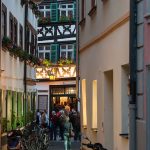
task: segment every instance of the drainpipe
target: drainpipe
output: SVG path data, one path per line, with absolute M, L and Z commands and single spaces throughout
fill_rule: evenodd
M 26 52 L 28 47 L 27 46 L 28 43 L 26 42 L 28 37 L 27 36 L 27 27 L 28 13 L 28 3 L 25 3 L 25 16 L 24 20 L 25 18 L 24 23 L 24 49 Z M 24 95 L 25 100 L 24 98 L 25 109 L 24 107 L 25 111 L 25 124 L 26 122 L 26 111 L 27 107 L 26 109 L 27 95 L 27 65 L 25 60 L 24 63 L 24 91 L 25 97 Z
M 137 9 L 136 0 L 130 0 L 130 46 L 130 56 L 129 60 L 130 66 L 130 88 L 129 105 L 129 150 L 136 150 L 136 82 L 137 78 L 136 74 L 137 62 Z
M 81 102 L 79 100 L 79 78 L 80 80 L 79 75 L 79 24 L 78 26 L 79 22 L 79 0 L 76 0 L 76 96 L 78 101 L 77 102 L 77 103 Z M 79 107 L 79 104 L 78 105 Z
M 1 14 L 0 16 L 0 83 L 1 81 L 1 70 L 2 72 L 1 67 L 1 53 L 2 45 L 1 32 Z M 2 107 L 1 109 L 2 106 L 0 106 L 0 145 L 0 149 L 2 149 L 1 142 L 1 130 L 2 116 Z M 0 1 L 0 15 L 1 13 L 1 0 Z M 0 98 L 0 105 L 1 105 L 1 96 Z M 1 82 L 0 84 L 1 86 Z

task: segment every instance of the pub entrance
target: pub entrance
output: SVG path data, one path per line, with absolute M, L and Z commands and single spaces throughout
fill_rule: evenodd
M 69 108 L 75 108 L 77 111 L 77 107 L 76 92 L 76 85 L 50 85 L 50 114 L 51 112 L 51 111 L 55 109 L 57 105 L 57 108 L 61 108 L 60 109 L 65 107 L 66 103 L 67 104 L 71 107 Z

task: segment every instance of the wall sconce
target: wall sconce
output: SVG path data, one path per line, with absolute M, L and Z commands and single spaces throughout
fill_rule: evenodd
M 98 129 L 97 124 L 97 80 L 93 80 L 93 84 L 91 85 L 93 85 L 92 98 L 92 130 L 96 132 L 98 131 L 97 127 Z
M 86 129 L 87 127 L 87 111 L 86 98 L 86 79 L 83 79 L 82 82 L 82 103 L 83 117 L 83 128 Z

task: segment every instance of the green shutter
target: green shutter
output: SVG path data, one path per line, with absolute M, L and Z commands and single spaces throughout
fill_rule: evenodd
M 12 122 L 11 120 L 12 124 L 12 128 L 15 129 L 16 128 L 16 124 L 17 110 L 17 95 L 16 91 L 13 91 L 12 94 L 12 114 L 11 118 Z
M 51 22 L 58 22 L 58 3 L 51 3 L 50 6 L 50 16 Z
M 22 111 L 23 107 L 22 109 L 23 103 L 22 105 L 23 101 L 22 98 L 22 94 L 23 93 L 19 92 L 17 94 L 18 103 L 17 108 L 18 106 L 17 111 L 17 122 L 19 122 L 22 127 L 23 125 L 23 117 L 22 119 L 23 116 Z
M 76 22 L 76 2 L 74 2 L 74 18 L 73 18 Z
M 9 131 L 13 128 L 11 126 L 11 122 L 12 118 L 11 120 L 12 112 L 12 92 L 9 90 L 7 90 L 7 121 L 8 119 L 7 127 L 7 131 Z
M 56 44 L 51 44 L 51 62 L 53 63 L 57 63 L 57 62 L 58 53 L 57 55 L 58 51 L 57 53 L 58 49 L 58 45 Z
M 76 64 L 76 44 L 74 44 L 74 61 Z

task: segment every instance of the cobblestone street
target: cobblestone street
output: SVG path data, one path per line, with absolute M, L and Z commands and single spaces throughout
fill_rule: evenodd
M 51 142 L 50 145 L 49 150 L 64 150 L 64 142 L 62 141 L 58 141 L 60 142 Z M 80 150 L 80 142 L 72 142 L 72 149 L 70 150 Z

